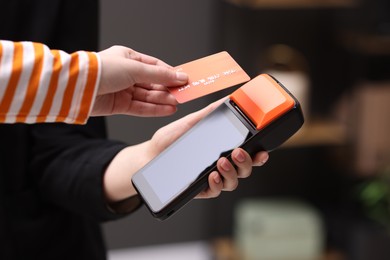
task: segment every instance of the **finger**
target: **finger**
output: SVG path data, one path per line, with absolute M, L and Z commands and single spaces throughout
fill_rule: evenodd
M 268 152 L 264 151 L 258 153 L 253 157 L 252 162 L 253 160 L 253 166 L 261 166 L 265 164 L 268 160 L 269 159 L 269 155 Z
M 152 90 L 159 90 L 169 92 L 167 87 L 163 85 L 159 84 L 147 83 L 138 83 L 134 86 L 137 87 L 141 87 L 145 89 Z
M 123 95 L 119 95 L 115 94 L 108 94 L 96 97 L 93 109 L 90 116 L 100 116 L 116 114 L 121 114 L 135 116 L 154 117 L 167 116 L 174 113 L 178 110 L 175 105 L 165 104 L 154 104 L 136 100 L 128 101 L 132 99 L 131 95 L 127 95 L 124 92 Z
M 155 88 L 158 90 L 151 90 L 145 89 L 141 87 L 135 87 L 133 96 L 133 100 L 136 100 L 148 103 L 157 104 L 163 104 L 172 105 L 176 106 L 178 103 L 175 97 L 171 94 L 165 89 L 161 90 L 157 87 Z
M 211 172 L 208 178 L 208 187 L 197 195 L 196 198 L 200 199 L 211 198 L 215 198 L 219 196 L 221 192 L 223 187 L 223 183 L 221 177 L 217 171 Z
M 192 127 L 210 113 L 218 107 L 223 101 L 223 99 L 221 99 L 217 101 L 212 103 L 206 107 L 198 111 L 192 113 L 175 121 L 160 129 L 155 133 L 164 133 L 165 131 L 169 132 L 176 131 L 174 130 L 180 128 L 183 133 L 190 129 Z
M 169 68 L 173 67 L 155 57 L 141 53 L 130 48 L 123 46 L 116 45 L 104 50 L 100 51 L 99 54 L 105 56 L 110 56 L 125 57 L 125 58 L 137 61 L 144 63 L 153 65 L 157 65 Z
M 252 165 L 253 163 L 251 158 L 249 154 L 244 150 L 240 148 L 238 148 L 233 150 L 232 155 L 232 159 L 234 163 L 237 167 L 237 174 L 238 178 L 246 178 L 250 176 L 252 171 Z
M 132 101 L 126 113 L 124 114 L 146 117 L 158 117 L 171 115 L 177 111 L 177 109 L 175 105 L 162 104 L 153 104 L 151 103 L 134 100 L 135 101 Z
M 237 171 L 236 170 L 229 160 L 223 157 L 217 161 L 217 168 L 223 179 L 223 190 L 226 191 L 232 191 L 236 189 L 238 185 Z
M 130 76 L 134 79 L 135 83 L 149 83 L 160 84 L 166 86 L 178 86 L 186 84 L 188 81 L 188 75 L 183 72 L 176 72 L 175 70 L 161 66 L 159 66 L 137 62 L 130 60 L 129 59 L 128 66 L 131 66 L 128 71 L 133 71 Z
M 221 100 L 215 102 L 200 110 L 192 113 L 163 127 L 156 131 L 152 138 L 152 142 L 158 142 L 161 147 L 162 143 L 166 147 L 176 140 L 202 119 L 216 108 L 222 103 L 224 99 L 219 99 Z
M 164 66 L 162 67 L 172 68 L 172 66 L 171 66 L 159 59 L 152 56 L 135 51 L 131 50 L 129 54 L 129 56 L 130 58 L 147 64 L 153 65 Z

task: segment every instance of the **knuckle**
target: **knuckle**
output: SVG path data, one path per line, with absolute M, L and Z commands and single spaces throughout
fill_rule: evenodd
M 225 190 L 228 191 L 233 191 L 237 189 L 238 187 L 238 181 L 235 182 L 230 184 Z

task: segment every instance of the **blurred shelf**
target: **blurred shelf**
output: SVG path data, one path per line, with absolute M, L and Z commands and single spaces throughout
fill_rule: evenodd
M 342 145 L 346 144 L 346 131 L 345 127 L 341 124 L 334 121 L 328 120 L 314 120 L 316 121 L 306 122 L 300 130 L 285 143 L 284 143 L 282 147 L 295 147 L 304 146 L 327 145 Z
M 341 38 L 341 42 L 350 50 L 360 53 L 368 55 L 390 55 L 390 35 L 384 35 L 368 33 L 344 32 Z
M 227 1 L 240 6 L 244 6 L 249 7 L 254 9 L 267 8 L 279 8 L 283 9 L 294 8 L 348 8 L 356 6 L 358 1 L 356 0 L 227 0 Z

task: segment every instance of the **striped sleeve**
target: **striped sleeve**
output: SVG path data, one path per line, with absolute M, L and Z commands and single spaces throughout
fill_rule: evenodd
M 85 124 L 90 114 L 96 94 L 99 81 L 101 68 L 99 56 L 92 52 L 80 51 L 70 54 L 57 50 L 51 50 L 43 44 L 31 42 L 16 42 L 0 40 L 0 123 L 25 123 L 62 122 L 73 124 Z

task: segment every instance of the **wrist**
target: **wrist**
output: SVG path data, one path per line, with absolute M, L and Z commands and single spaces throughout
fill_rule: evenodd
M 132 184 L 131 180 L 132 176 L 148 162 L 150 157 L 149 146 L 150 146 L 149 141 L 143 143 L 136 145 L 127 147 L 119 152 L 114 158 L 109 165 L 106 170 L 103 177 L 103 188 L 106 199 L 108 203 L 114 203 L 138 194 Z

